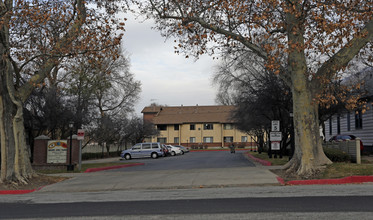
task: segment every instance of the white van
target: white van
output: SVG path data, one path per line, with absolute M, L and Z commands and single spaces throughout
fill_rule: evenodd
M 154 159 L 164 155 L 164 151 L 161 143 L 137 143 L 137 144 L 132 147 L 132 148 L 125 150 L 121 152 L 121 157 L 127 159 L 125 160 L 129 160 L 133 158 L 138 158 L 149 157 L 154 158 Z

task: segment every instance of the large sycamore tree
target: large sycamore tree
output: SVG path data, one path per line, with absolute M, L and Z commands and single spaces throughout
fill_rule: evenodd
M 65 63 L 77 56 L 85 54 L 94 54 L 98 52 L 114 59 L 119 58 L 114 49 L 120 42 L 124 23 L 115 18 L 115 13 L 123 7 L 119 1 L 109 0 L 0 0 L 0 126 L 1 148 L 1 174 L 0 183 L 27 183 L 29 179 L 35 175 L 31 166 L 25 137 L 23 113 L 23 105 L 34 89 L 45 85 L 46 81 L 62 71 L 67 72 L 69 70 L 59 68 Z
M 176 37 L 176 52 L 197 56 L 204 54 L 216 55 L 220 51 L 228 51 L 237 47 L 244 47 L 254 53 L 264 61 L 268 70 L 280 75 L 291 88 L 293 96 L 293 106 L 295 133 L 295 155 L 287 165 L 288 171 L 306 177 L 312 174 L 322 166 L 331 162 L 324 154 L 319 134 L 318 103 L 326 85 L 334 79 L 335 75 L 347 69 L 350 62 L 361 57 L 372 59 L 366 55 L 372 51 L 373 27 L 373 2 L 366 0 L 223 0 L 145 0 L 137 2 L 143 14 L 156 21 L 156 27 L 165 37 Z

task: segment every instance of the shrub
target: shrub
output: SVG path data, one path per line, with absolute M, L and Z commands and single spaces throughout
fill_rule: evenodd
M 341 150 L 337 149 L 324 147 L 324 151 L 325 155 L 332 161 L 335 162 L 349 162 L 351 158 L 350 157 L 347 153 Z

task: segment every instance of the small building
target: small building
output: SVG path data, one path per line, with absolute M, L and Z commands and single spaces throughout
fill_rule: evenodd
M 234 122 L 231 117 L 231 114 L 235 107 L 233 106 L 195 106 L 188 106 L 168 107 L 154 106 L 146 107 L 142 110 L 144 121 L 152 122 L 157 128 L 160 131 L 159 136 L 151 138 L 145 141 L 158 142 L 175 145 L 183 145 L 189 147 L 197 146 L 198 147 L 222 147 L 231 145 L 233 143 L 238 146 L 250 146 L 254 145 L 251 137 L 245 132 L 239 130 L 235 127 Z
M 343 134 L 348 134 L 353 135 L 361 139 L 364 145 L 364 152 L 373 152 L 373 68 L 367 68 L 361 72 L 361 78 L 360 80 L 364 82 L 364 90 L 368 93 L 362 98 L 366 101 L 366 105 L 364 107 L 350 111 L 345 110 L 338 114 L 333 115 L 331 118 L 324 123 L 325 127 L 326 141 L 327 141 L 332 137 L 336 135 Z

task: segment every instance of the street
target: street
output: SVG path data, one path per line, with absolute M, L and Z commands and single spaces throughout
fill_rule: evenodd
M 367 204 L 373 204 L 373 196 L 354 196 L 344 197 L 339 196 L 337 197 L 314 197 L 270 198 L 241 198 L 219 199 L 181 200 L 142 201 L 106 202 L 83 203 L 85 202 L 75 203 L 49 204 L 20 204 L 16 203 L 4 204 L 0 204 L 1 218 L 41 218 L 93 216 L 115 216 L 142 215 L 179 215 L 202 214 L 239 213 L 294 212 L 369 212 L 373 209 Z

